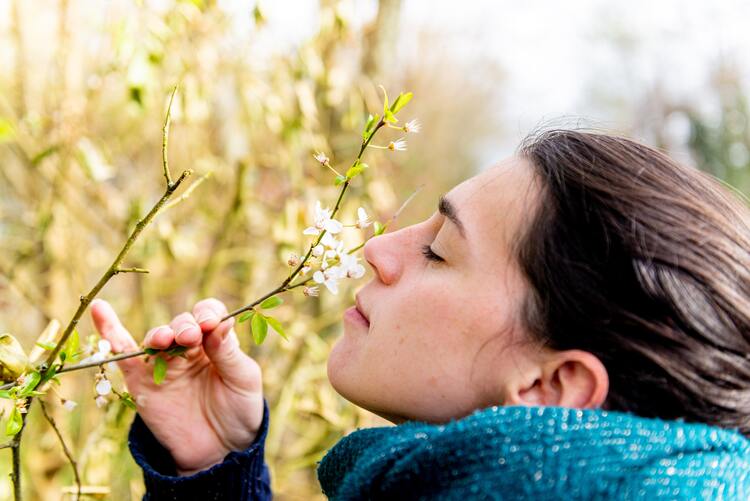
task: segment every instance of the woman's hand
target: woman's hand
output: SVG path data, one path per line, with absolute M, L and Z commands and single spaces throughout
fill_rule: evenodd
M 189 475 L 218 463 L 232 450 L 243 450 L 252 443 L 263 420 L 263 399 L 260 369 L 256 362 L 241 351 L 231 318 L 219 323 L 220 319 L 228 313 L 224 304 L 215 299 L 205 299 L 195 305 L 191 314 L 186 312 L 176 316 L 169 324 L 153 328 L 145 335 L 144 346 L 163 350 L 174 343 L 187 347 L 184 357 L 169 357 L 167 376 L 158 387 L 153 381 L 153 362 L 145 363 L 143 356 L 118 361 L 128 389 L 136 401 L 138 413 L 159 442 L 169 451 L 175 461 L 180 475 Z M 105 301 L 97 300 L 91 303 L 91 313 L 94 324 L 102 337 L 110 342 L 114 352 L 136 351 L 140 347 L 121 323 L 111 306 Z

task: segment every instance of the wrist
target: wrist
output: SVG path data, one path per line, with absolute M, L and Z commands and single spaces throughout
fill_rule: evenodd
M 224 458 L 229 451 L 227 452 L 217 459 L 217 458 L 208 461 L 201 465 L 187 465 L 183 467 L 178 464 L 175 465 L 178 476 L 182 477 L 195 475 L 200 472 L 208 469 L 215 465 L 223 462 Z

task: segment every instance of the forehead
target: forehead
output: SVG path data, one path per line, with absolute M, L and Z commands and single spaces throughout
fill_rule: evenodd
M 477 250 L 497 253 L 499 249 L 508 249 L 511 242 L 517 235 L 522 225 L 530 220 L 539 192 L 533 174 L 533 168 L 527 159 L 514 156 L 505 159 L 484 171 L 464 181 L 452 189 L 446 196 L 453 204 L 466 229 L 467 237 L 472 247 Z

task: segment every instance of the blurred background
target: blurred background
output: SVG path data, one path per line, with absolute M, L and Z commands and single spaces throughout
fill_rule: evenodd
M 184 201 L 160 214 L 132 250 L 126 264 L 151 269 L 150 275 L 118 275 L 102 291 L 137 338 L 207 296 L 216 296 L 234 309 L 268 292 L 286 278 L 288 253 L 307 250 L 302 231 L 310 222 L 315 199 L 333 207 L 338 191 L 331 174 L 311 157 L 316 149 L 328 153 L 334 166 L 345 166 L 355 158 L 367 112 L 379 112 L 381 83 L 393 97 L 400 91 L 414 91 L 415 98 L 401 113 L 402 121 L 418 117 L 424 125 L 420 134 L 408 136 L 408 152 L 367 152 L 370 168 L 351 185 L 340 214 L 345 223 L 353 222 L 359 205 L 382 222 L 419 186 L 424 187 L 391 228 L 416 223 L 434 212 L 437 197 L 460 181 L 510 155 L 526 134 L 539 125 L 589 126 L 627 134 L 666 151 L 685 164 L 711 172 L 745 194 L 750 190 L 750 135 L 747 99 L 750 76 L 750 38 L 745 27 L 750 9 L 745 1 L 568 1 L 280 0 L 260 2 L 237 0 L 0 0 L 0 331 L 15 334 L 29 352 L 50 319 L 68 323 L 79 301 L 108 267 L 134 225 L 162 194 L 161 130 L 170 90 L 180 82 L 174 108 L 169 153 L 173 174 L 190 167 L 202 181 Z M 291 338 L 288 343 L 273 335 L 259 348 L 251 344 L 247 323 L 238 328 L 243 345 L 262 365 L 272 416 L 266 451 L 277 499 L 321 499 L 315 476 L 315 463 L 345 432 L 382 422 L 339 398 L 326 381 L 325 359 L 341 328 L 340 317 L 368 276 L 345 287 L 335 296 L 323 291 L 318 299 L 289 293 L 277 313 Z M 140 500 L 144 490 L 140 472 L 127 451 L 126 436 L 134 412 L 115 400 L 103 410 L 94 405 L 93 371 L 64 375 L 62 386 L 45 398 L 77 460 L 90 499 Z M 24 488 L 28 499 L 72 499 L 73 476 L 56 437 L 35 406 L 30 413 L 23 446 Z M 347 229 L 344 239 L 352 248 L 370 234 Z M 11 497 L 11 484 L 5 474 L 0 475 L 0 500 Z M 79 327 L 82 343 L 94 332 L 87 315 Z M 10 451 L 0 450 L 0 470 L 10 471 Z M 73 413 L 61 408 L 61 396 L 79 402 Z M 398 137 L 385 131 L 379 142 Z

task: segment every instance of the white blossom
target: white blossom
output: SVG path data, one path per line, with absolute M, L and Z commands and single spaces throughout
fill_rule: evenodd
M 314 221 L 314 225 L 305 229 L 302 234 L 309 235 L 319 235 L 324 230 L 333 234 L 339 233 L 343 227 L 342 223 L 336 220 L 331 218 L 332 212 L 329 208 L 322 208 L 320 201 L 316 201 Z
M 323 245 L 319 244 L 312 249 L 312 255 L 315 257 L 319 257 L 323 254 L 325 249 L 324 249 Z
M 394 151 L 406 151 L 407 147 L 407 143 L 405 139 L 401 138 L 389 143 L 387 147 L 389 150 Z
M 417 119 L 413 119 L 405 124 L 402 128 L 406 133 L 419 133 L 421 129 L 421 124 L 419 120 Z
M 309 266 L 305 266 L 300 270 L 300 274 L 303 275 L 305 275 L 310 271 L 311 267 Z
M 65 409 L 70 412 L 74 410 L 77 405 L 76 401 L 66 399 L 62 399 L 62 404 Z
M 300 261 L 299 256 L 298 256 L 294 253 L 292 253 L 289 257 L 287 261 L 287 264 L 291 267 L 295 267 L 299 265 Z
M 308 297 L 317 296 L 319 296 L 319 287 L 317 286 L 305 286 L 303 289 L 303 294 Z
M 86 363 L 103 362 L 108 356 L 111 352 L 111 343 L 105 339 L 99 340 L 97 345 L 98 351 L 87 357 L 80 362 L 82 363 Z
M 327 247 L 332 249 L 337 247 L 339 245 L 339 241 L 330 233 L 325 233 L 321 239 L 320 242 L 324 247 Z
M 108 402 L 107 398 L 101 395 L 100 395 L 96 397 L 95 401 L 98 408 L 100 408 L 104 407 L 107 403 Z
M 313 155 L 315 159 L 315 160 L 322 164 L 323 165 L 327 165 L 329 162 L 329 158 L 322 152 L 317 152 Z
M 101 379 L 96 385 L 95 389 L 97 394 L 101 397 L 110 393 L 112 388 L 111 383 L 108 379 Z
M 332 266 L 322 271 L 316 271 L 313 275 L 313 280 L 317 283 L 324 284 L 329 291 L 334 294 L 338 294 L 338 281 L 340 278 L 340 270 L 338 266 Z
M 359 259 L 351 254 L 345 253 L 340 256 L 340 268 L 342 277 L 353 278 L 357 279 L 362 277 L 365 273 L 365 269 L 362 265 L 358 263 Z
M 357 211 L 357 216 L 356 228 L 363 229 L 372 224 L 364 208 L 360 206 Z

